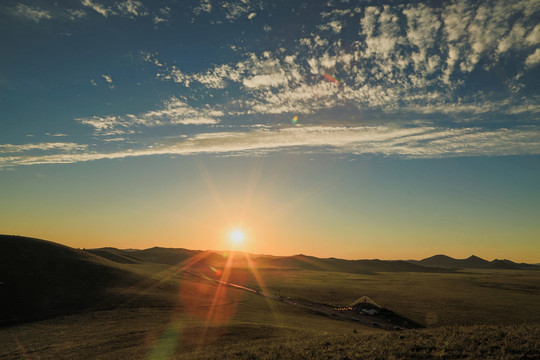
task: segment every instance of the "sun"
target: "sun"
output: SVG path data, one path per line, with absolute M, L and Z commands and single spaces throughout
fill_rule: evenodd
M 230 237 L 233 243 L 233 244 L 238 245 L 242 244 L 243 241 L 245 236 L 243 231 L 239 230 L 235 230 L 231 232 Z

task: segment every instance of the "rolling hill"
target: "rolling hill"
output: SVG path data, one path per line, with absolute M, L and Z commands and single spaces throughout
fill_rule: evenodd
M 437 255 L 421 260 L 380 260 L 376 259 L 350 260 L 335 258 L 320 258 L 302 254 L 291 256 L 277 256 L 248 254 L 252 264 L 258 268 L 279 269 L 292 269 L 318 271 L 326 271 L 363 274 L 368 274 L 380 272 L 415 272 L 438 273 L 452 272 L 459 269 L 540 269 L 540 266 L 497 259 L 490 262 L 474 255 L 466 259 L 457 259 L 444 255 Z M 227 252 L 206 251 L 177 248 L 169 248 L 155 247 L 150 249 L 140 250 L 124 250 L 105 248 L 88 250 L 92 253 L 120 263 L 126 263 L 130 261 L 149 262 L 168 265 L 179 265 L 184 264 L 189 260 L 196 263 L 200 266 L 206 266 L 223 267 L 227 259 Z M 249 266 L 246 256 L 242 253 L 238 253 L 232 262 L 233 267 L 245 268 Z
M 158 264 L 166 269 L 172 266 L 175 271 L 186 266 L 198 267 L 197 272 L 213 277 L 213 273 L 225 267 L 229 252 L 220 252 L 158 247 L 142 250 L 107 248 L 80 250 L 43 240 L 18 236 L 0 235 L 0 325 L 49 317 L 82 310 L 93 307 L 114 307 L 122 301 L 119 289 L 137 288 L 146 293 L 141 285 L 147 288 L 158 281 L 138 270 L 150 264 Z M 432 273 L 452 273 L 462 268 L 485 269 L 540 269 L 540 266 L 515 263 L 509 260 L 494 260 L 490 262 L 475 256 L 464 259 L 455 259 L 445 255 L 438 255 L 418 261 L 388 260 L 347 260 L 335 258 L 319 258 L 305 255 L 277 256 L 232 253 L 234 259 L 231 263 L 233 267 L 247 269 L 251 265 L 261 269 L 328 271 L 356 274 L 371 274 L 387 272 Z M 155 296 L 150 292 L 149 297 Z
M 96 306 L 108 307 L 114 305 L 120 299 L 114 296 L 114 290 L 153 281 L 118 264 L 123 257 L 119 255 L 115 262 L 93 254 L 44 240 L 18 236 L 0 235 L 0 318 L 0 324 L 7 324 L 45 318 L 77 311 Z
M 291 256 L 276 256 L 248 254 L 252 264 L 258 268 L 273 269 L 290 269 L 369 274 L 379 272 L 429 272 L 433 273 L 452 272 L 453 270 L 446 268 L 413 263 L 408 261 L 400 260 L 347 260 L 335 258 L 319 258 L 302 254 Z M 227 260 L 227 253 L 183 249 L 179 248 L 167 248 L 155 247 L 144 250 L 122 250 L 107 248 L 88 250 L 92 253 L 120 263 L 125 263 L 125 257 L 137 261 L 179 266 L 184 265 L 189 261 L 197 266 L 223 268 Z M 232 262 L 233 267 L 242 268 L 247 268 L 249 264 L 247 256 L 242 253 L 235 253 Z

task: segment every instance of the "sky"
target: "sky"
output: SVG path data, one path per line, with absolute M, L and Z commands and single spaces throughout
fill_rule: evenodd
M 540 3 L 536 1 L 307 1 L 125 0 L 7 1 L 0 3 L 0 233 L 35 236 L 75 247 L 146 248 L 156 246 L 222 250 L 232 247 L 228 234 L 236 228 L 245 231 L 244 249 L 251 252 L 280 255 L 306 254 L 322 257 L 399 259 L 420 258 L 442 253 L 462 259 L 473 254 L 489 259 L 500 258 L 540 263 Z

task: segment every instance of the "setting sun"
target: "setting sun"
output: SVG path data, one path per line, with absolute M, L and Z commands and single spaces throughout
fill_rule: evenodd
M 243 231 L 239 230 L 234 230 L 230 235 L 231 240 L 232 240 L 235 245 L 238 245 L 242 243 L 244 239 L 244 235 Z

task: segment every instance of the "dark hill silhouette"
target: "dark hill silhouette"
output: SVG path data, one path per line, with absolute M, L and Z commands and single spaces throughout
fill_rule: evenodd
M 505 260 L 503 260 L 496 259 L 492 261 L 491 264 L 493 268 L 504 269 L 519 269 L 520 267 L 519 265 L 509 260 L 503 259 Z
M 296 269 L 318 271 L 326 271 L 369 274 L 377 272 L 450 272 L 454 270 L 423 265 L 401 260 L 347 260 L 335 258 L 319 258 L 302 254 L 286 257 L 263 255 L 255 255 L 251 254 L 250 257 L 255 265 L 260 268 L 283 269 Z M 126 256 L 141 261 L 177 266 L 182 266 L 189 263 L 195 266 L 205 266 L 224 267 L 227 260 L 226 252 L 220 253 L 209 251 L 190 250 L 186 249 L 154 247 L 149 249 L 124 252 L 117 250 L 116 254 Z M 244 255 L 235 254 L 232 266 L 237 267 L 247 267 L 248 263 Z M 100 254 L 104 249 L 95 249 L 93 253 Z M 108 253 L 104 252 L 107 257 L 114 260 Z
M 507 260 L 502 260 L 496 259 L 490 262 L 474 255 L 473 255 L 466 259 L 457 259 L 444 255 L 436 255 L 419 261 L 411 260 L 409 262 L 420 265 L 454 269 L 464 268 L 475 269 L 540 269 L 537 265 L 521 263 L 520 264 Z
M 4 325 L 12 323 L 40 319 L 77 311 L 98 305 L 110 307 L 116 299 L 112 295 L 112 290 L 119 287 L 126 287 L 149 280 L 141 275 L 132 272 L 111 261 L 84 251 L 43 240 L 18 236 L 0 235 L 0 324 Z
M 516 263 L 510 260 L 505 259 L 499 260 L 501 259 L 496 259 L 491 262 L 491 264 L 492 268 L 497 269 L 535 269 L 540 270 L 540 264 L 538 264 Z
M 348 260 L 336 258 L 319 258 L 302 254 L 291 256 L 281 256 L 249 254 L 253 264 L 260 268 L 287 269 L 296 269 L 318 271 L 327 271 L 351 273 L 362 273 L 367 274 L 379 272 L 429 272 L 433 273 L 452 272 L 458 269 L 468 268 L 481 269 L 540 269 L 540 266 L 529 264 L 517 264 L 509 260 L 495 260 L 491 262 L 474 255 L 466 259 L 457 259 L 441 254 L 430 257 L 419 261 L 415 260 Z M 227 257 L 227 252 L 221 252 L 194 250 L 179 248 L 172 248 L 155 247 L 143 250 L 122 250 L 111 248 L 94 249 L 89 251 L 95 254 L 120 263 L 128 263 L 132 261 L 149 262 L 177 266 L 182 266 L 188 263 L 197 266 L 205 266 L 224 267 Z M 240 253 L 234 257 L 232 264 L 235 267 L 247 267 L 248 263 L 245 256 Z
M 448 272 L 448 269 L 442 269 L 414 264 L 406 261 L 396 260 L 349 260 L 334 258 L 320 258 L 303 255 L 296 255 L 296 256 L 276 258 L 264 261 L 258 261 L 262 266 L 275 267 L 291 268 L 307 270 L 325 271 L 329 271 L 349 273 L 362 273 L 367 274 L 377 272 Z
M 455 259 L 451 257 L 444 255 L 437 255 L 418 261 L 413 262 L 425 266 L 431 266 L 449 268 L 480 268 L 487 269 L 491 267 L 490 262 L 480 258 L 474 255 L 466 259 Z

